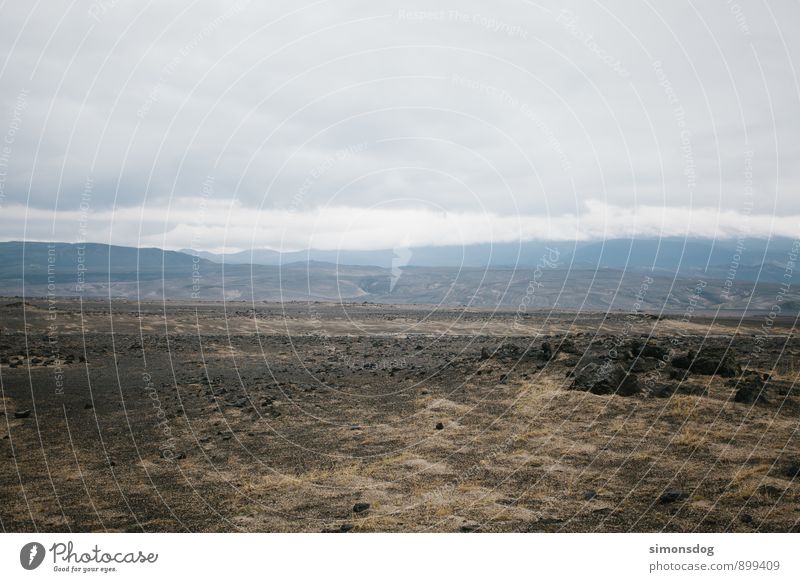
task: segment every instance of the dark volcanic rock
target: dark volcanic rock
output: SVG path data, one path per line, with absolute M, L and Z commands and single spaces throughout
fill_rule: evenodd
M 758 494 L 770 499 L 778 499 L 782 497 L 787 491 L 773 485 L 764 483 L 759 486 L 756 490 Z
M 705 397 L 708 396 L 708 390 L 706 386 L 684 383 L 678 383 L 676 384 L 664 384 L 655 387 L 652 392 L 653 396 L 661 398 L 668 398 L 674 395 L 678 394 L 701 397 Z
M 766 379 L 761 375 L 755 372 L 747 372 L 737 382 L 738 388 L 734 397 L 735 402 L 746 404 L 769 404 L 767 386 L 769 377 Z
M 669 377 L 674 380 L 684 381 L 689 378 L 690 374 L 689 370 L 681 369 L 671 369 L 669 373 Z
M 509 343 L 502 343 L 493 351 L 485 347 L 481 348 L 481 353 L 480 360 L 486 360 L 492 358 L 503 359 L 518 358 L 522 355 L 523 351 L 519 346 Z
M 559 350 L 565 353 L 574 354 L 579 354 L 580 352 L 576 347 L 574 342 L 569 339 L 564 339 L 559 346 Z
M 362 513 L 368 511 L 370 508 L 370 503 L 360 502 L 356 503 L 353 507 L 353 512 L 356 513 Z
M 658 366 L 658 362 L 656 360 L 639 357 L 634 360 L 630 370 L 637 373 L 642 373 L 650 371 L 654 369 Z
M 23 410 L 15 411 L 14 416 L 14 418 L 18 419 L 22 419 L 30 417 L 31 413 L 31 409 L 25 409 L 27 410 Z
M 569 368 L 573 368 L 578 365 L 579 361 L 577 358 L 570 358 L 566 360 L 564 360 L 563 364 L 564 366 Z
M 788 466 L 784 473 L 786 477 L 791 479 L 800 478 L 800 464 L 793 464 Z
M 607 362 L 601 365 L 593 362 L 584 366 L 580 371 L 576 373 L 571 388 L 575 390 L 587 391 L 597 395 L 612 394 L 623 396 L 630 396 L 639 392 L 640 388 L 636 376 L 628 372 L 620 365 Z
M 517 345 L 508 343 L 504 343 L 499 346 L 495 352 L 495 356 L 499 358 L 518 358 L 522 353 L 522 349 Z
M 669 351 L 666 347 L 659 345 L 652 339 L 645 343 L 639 340 L 633 340 L 631 343 L 631 348 L 633 355 L 645 358 L 662 359 L 666 358 L 669 352 Z
M 701 397 L 708 397 L 708 390 L 707 386 L 682 383 L 677 386 L 676 392 L 680 394 Z
M 438 422 L 435 426 L 436 430 L 440 430 L 444 429 L 444 425 L 442 422 Z
M 695 353 L 693 351 L 689 351 L 686 355 L 681 356 L 677 356 L 672 359 L 672 365 L 676 368 L 682 370 L 689 370 L 692 364 L 695 357 Z
M 321 533 L 346 533 L 350 531 L 354 528 L 353 524 L 347 523 L 343 523 L 339 528 L 331 529 L 325 529 L 321 530 Z
M 688 495 L 684 491 L 680 490 L 669 490 L 662 493 L 657 501 L 661 504 L 668 504 L 684 500 L 688 498 Z
M 700 354 L 690 351 L 684 356 L 678 356 L 672 360 L 673 366 L 680 369 L 703 375 L 718 375 L 724 377 L 734 377 L 739 374 L 741 370 L 736 361 L 735 355 L 729 350 L 705 350 Z

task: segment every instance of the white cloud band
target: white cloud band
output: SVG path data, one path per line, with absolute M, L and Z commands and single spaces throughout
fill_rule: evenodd
M 702 238 L 771 237 L 796 237 L 800 229 L 800 215 L 775 216 L 709 208 L 639 206 L 626 208 L 589 200 L 580 214 L 538 215 L 505 215 L 464 212 L 435 212 L 427 209 L 330 207 L 303 211 L 265 209 L 260 211 L 234 203 L 198 198 L 176 200 L 171 206 L 132 207 L 94 212 L 88 209 L 60 212 L 15 206 L 6 207 L 0 217 L 0 229 L 5 240 L 53 240 L 69 242 L 89 241 L 134 246 L 153 246 L 171 249 L 191 248 L 212 251 L 263 248 L 298 250 L 307 248 L 356 250 L 510 242 L 520 240 L 583 240 L 625 238 L 692 237 Z

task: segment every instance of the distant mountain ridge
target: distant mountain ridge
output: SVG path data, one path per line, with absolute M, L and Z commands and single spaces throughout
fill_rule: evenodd
M 218 263 L 234 264 L 284 265 L 296 262 L 319 261 L 339 264 L 391 268 L 401 263 L 403 267 L 453 267 L 484 268 L 535 267 L 541 260 L 557 251 L 561 266 L 584 269 L 605 268 L 670 275 L 705 276 L 712 278 L 725 278 L 730 269 L 735 269 L 738 280 L 773 282 L 781 280 L 792 243 L 790 239 L 777 238 L 768 241 L 763 239 L 717 240 L 668 238 L 664 239 L 617 239 L 587 242 L 540 241 L 459 246 L 424 247 L 367 251 L 350 250 L 332 251 L 314 249 L 281 253 L 273 250 L 257 249 L 227 254 L 219 254 L 185 249 L 181 251 Z
M 393 263 L 389 266 L 349 265 L 316 260 L 320 255 L 309 253 L 311 260 L 272 265 L 217 263 L 201 256 L 152 248 L 136 248 L 98 244 L 0 243 L 0 295 L 115 297 L 174 300 L 321 301 L 438 304 L 518 309 L 524 312 L 536 309 L 629 310 L 639 306 L 642 311 L 682 311 L 692 303 L 695 309 L 765 310 L 774 304 L 779 284 L 761 279 L 757 282 L 736 276 L 727 289 L 725 279 L 709 271 L 694 273 L 700 266 L 698 257 L 708 260 L 702 247 L 692 249 L 695 262 L 685 274 L 666 271 L 676 255 L 648 254 L 653 245 L 633 246 L 611 240 L 599 249 L 590 243 L 565 256 L 543 245 L 517 267 L 430 266 Z M 800 296 L 794 290 L 783 298 L 783 316 L 800 307 Z M 622 261 L 622 254 L 632 257 L 627 269 L 613 268 L 613 260 Z M 422 251 L 417 254 L 419 263 L 433 258 Z M 700 280 L 705 282 L 700 296 L 694 295 Z M 584 261 L 598 256 L 600 267 Z M 737 275 L 748 271 L 740 259 Z M 656 258 L 655 269 L 646 267 L 652 256 Z M 764 248 L 778 257 L 779 252 Z M 776 262 L 774 269 L 785 269 Z M 608 248 L 615 250 L 606 258 Z

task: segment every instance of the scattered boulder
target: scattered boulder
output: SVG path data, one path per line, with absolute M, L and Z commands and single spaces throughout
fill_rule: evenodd
M 656 360 L 647 358 L 640 357 L 636 357 L 633 362 L 631 366 L 631 371 L 638 373 L 642 373 L 652 371 L 658 366 L 658 362 Z
M 729 350 L 705 350 L 700 354 L 690 351 L 684 356 L 680 356 L 673 358 L 672 363 L 674 367 L 680 369 L 703 375 L 718 375 L 724 377 L 734 377 L 741 373 L 741 369 L 737 362 L 734 354 Z
M 746 372 L 736 382 L 737 390 L 734 396 L 734 401 L 738 403 L 749 404 L 769 404 L 767 385 L 770 379 L 768 375 L 763 376 L 756 372 Z
M 785 494 L 785 490 L 770 484 L 764 483 L 759 486 L 756 491 L 761 496 L 771 499 L 779 499 Z
M 708 390 L 707 386 L 703 385 L 699 385 L 682 383 L 677 385 L 677 393 L 685 395 L 701 397 L 708 397 Z
M 15 419 L 22 419 L 30 417 L 31 413 L 31 409 L 27 409 L 23 410 L 15 411 L 14 416 Z
M 353 524 L 348 523 L 344 523 L 338 528 L 325 529 L 321 530 L 321 533 L 346 533 L 350 531 L 354 528 Z
M 668 490 L 663 492 L 659 497 L 658 502 L 661 504 L 669 504 L 688 499 L 688 495 L 684 491 L 675 489 L 676 490 Z
M 353 507 L 353 512 L 356 513 L 362 513 L 368 511 L 370 508 L 370 503 L 360 502 L 356 503 Z
M 795 479 L 800 478 L 800 464 L 795 463 L 788 466 L 784 472 L 785 476 L 791 479 Z
M 666 347 L 659 345 L 652 339 L 645 341 L 635 339 L 630 342 L 630 348 L 634 357 L 661 359 L 667 358 L 669 351 Z
M 669 371 L 669 377 L 674 380 L 683 381 L 687 380 L 690 375 L 690 371 L 683 369 L 676 369 L 674 368 Z
M 668 398 L 677 394 L 700 397 L 706 397 L 708 394 L 708 390 L 706 386 L 686 383 L 679 383 L 675 384 L 662 384 L 654 387 L 652 391 L 653 396 L 661 398 Z
M 579 350 L 576 348 L 575 343 L 570 339 L 566 338 L 562 340 L 559 346 L 559 350 L 565 353 L 574 354 L 580 354 Z
M 518 346 L 514 344 L 504 343 L 499 346 L 495 352 L 496 357 L 505 359 L 510 358 L 517 358 L 521 355 L 523 350 Z
M 435 426 L 435 429 L 438 430 L 443 430 L 444 428 L 444 424 L 441 422 L 437 422 Z
M 647 358 L 652 358 L 662 360 L 666 358 L 669 354 L 669 350 L 662 346 L 649 342 L 641 349 L 641 355 Z
M 630 396 L 639 392 L 640 388 L 636 376 L 626 371 L 621 365 L 607 362 L 601 365 L 591 362 L 580 369 L 575 375 L 571 388 L 575 390 L 587 391 L 597 395 L 614 394 L 622 396 Z
M 678 356 L 674 357 L 671 362 L 674 367 L 681 370 L 689 370 L 696 356 L 694 351 L 690 350 L 686 355 Z
M 564 360 L 563 365 L 568 368 L 572 368 L 576 367 L 579 363 L 579 360 L 576 358 L 569 358 L 566 360 Z
M 494 358 L 499 359 L 505 359 L 520 358 L 524 351 L 517 345 L 509 343 L 502 343 L 495 349 L 493 351 L 486 347 L 482 347 L 480 358 L 482 360 L 486 360 Z

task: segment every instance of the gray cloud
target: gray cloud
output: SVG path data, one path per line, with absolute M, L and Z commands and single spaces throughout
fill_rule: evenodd
M 77 211 L 90 179 L 92 211 L 179 207 L 200 196 L 207 176 L 213 176 L 215 202 L 243 209 L 315 213 L 322 208 L 402 207 L 467 215 L 486 212 L 495 217 L 578 216 L 592 200 L 617 208 L 669 208 L 783 216 L 800 215 L 798 148 L 800 96 L 795 68 L 800 46 L 790 27 L 800 16 L 797 2 L 615 3 L 578 2 L 538 4 L 514 0 L 498 3 L 441 1 L 421 3 L 357 2 L 200 2 L 140 3 L 100 0 L 65 7 L 56 2 L 4 4 L 0 21 L 2 131 L 11 126 L 21 91 L 26 102 L 5 161 L 1 206 L 29 206 L 32 217 Z M 208 248 L 225 246 L 208 233 Z M 153 236 L 181 238 L 167 230 Z

